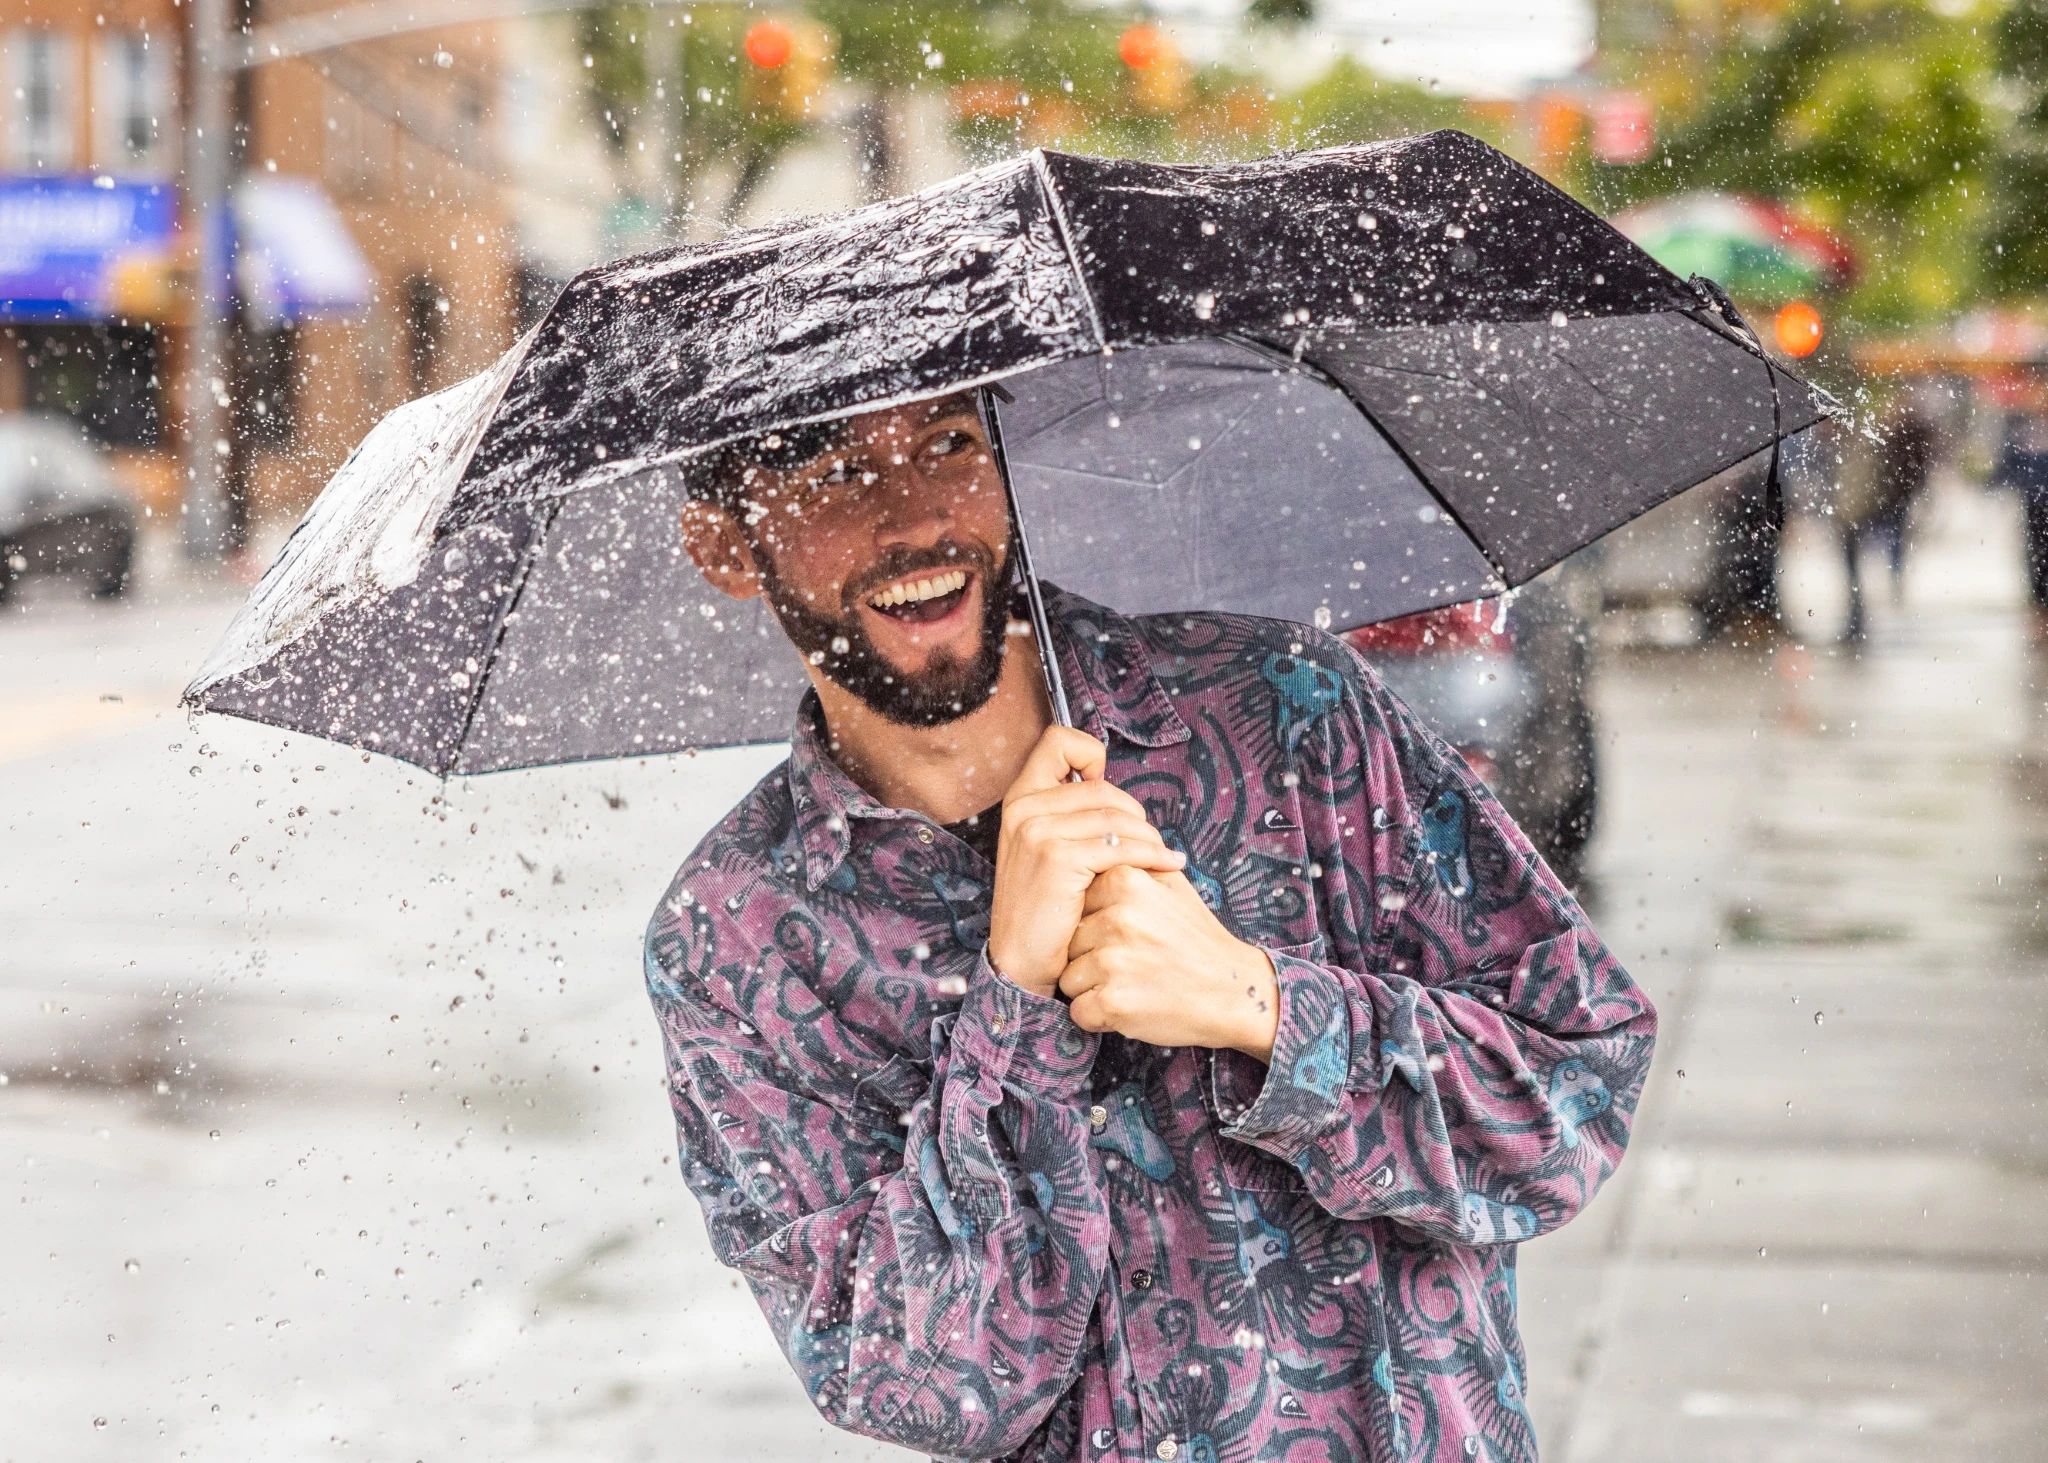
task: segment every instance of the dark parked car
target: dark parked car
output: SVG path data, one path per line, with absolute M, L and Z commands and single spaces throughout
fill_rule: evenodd
M 25 576 L 59 573 L 80 578 L 95 596 L 110 597 L 123 594 L 129 581 L 137 533 L 133 503 L 98 448 L 67 418 L 57 414 L 29 413 L 0 416 L 0 604 L 4 604 Z
M 1508 597 L 1456 605 L 1345 633 L 1344 637 L 1367 657 L 1389 687 L 1463 754 L 1567 885 L 1581 883 L 1584 852 L 1594 830 L 1597 804 L 1595 725 L 1586 690 L 1591 661 L 1590 619 L 1597 610 L 1599 588 L 1591 570 L 1575 558 Z

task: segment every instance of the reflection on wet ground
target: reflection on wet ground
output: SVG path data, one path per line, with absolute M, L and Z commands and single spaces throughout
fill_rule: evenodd
M 1859 655 L 1824 644 L 1835 605 L 1826 541 L 1806 534 L 1787 567 L 1791 617 L 1816 643 L 1753 656 L 1689 656 L 1679 687 L 1668 656 L 1626 657 L 1608 666 L 1609 765 L 1624 768 L 1599 856 L 1611 936 L 1658 996 L 1665 1023 L 1658 1071 L 1623 1174 L 1579 1224 L 1528 1252 L 1523 1266 L 1534 1409 L 1553 1458 L 1905 1459 L 2038 1456 L 2047 1358 L 2047 1143 L 2036 1118 L 2048 1088 L 2048 947 L 2041 904 L 2048 823 L 2042 657 L 2025 640 L 2010 504 L 1953 489 L 1931 503 L 1905 609 L 1877 606 L 1874 637 Z
M 710 1260 L 700 1216 L 677 1175 L 658 1047 L 640 988 L 639 932 L 677 857 L 775 755 L 753 752 L 437 785 L 391 765 L 232 722 L 193 727 L 161 708 L 226 609 L 202 600 L 133 613 L 67 609 L 0 635 L 0 674 L 124 716 L 83 739 L 0 745 L 0 805 L 14 862 L 0 886 L 10 944 L 0 977 L 0 1244 L 13 1259 L 0 1351 L 0 1434 L 39 1459 L 471 1456 L 504 1459 L 876 1460 L 909 1456 L 826 1429 L 776 1351 L 748 1292 Z M 1813 1460 L 2036 1456 L 2045 1413 L 2048 1172 L 2048 943 L 2041 906 L 2048 839 L 2048 670 L 2024 643 L 2008 506 L 1953 492 L 1934 503 L 1904 613 L 1877 604 L 1873 641 L 1856 659 L 1829 648 L 1832 547 L 1808 535 L 1794 543 L 1787 598 L 1813 649 L 1616 654 L 1602 672 L 1604 830 L 1593 853 L 1602 926 L 1661 1006 L 1660 1061 L 1628 1165 L 1581 1220 L 1523 1252 L 1530 1401 L 1551 1459 Z

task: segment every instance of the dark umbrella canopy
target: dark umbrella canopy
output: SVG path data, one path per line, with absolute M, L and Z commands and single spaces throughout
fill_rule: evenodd
M 767 609 L 713 592 L 684 554 L 677 523 L 691 456 L 737 436 L 1002 381 L 1009 473 L 1040 575 L 1122 610 L 1229 609 L 1348 627 L 1511 587 L 1651 506 L 1817 421 L 1833 404 L 1774 364 L 1712 304 L 1574 201 L 1475 138 L 1439 134 L 1219 167 L 1174 167 L 1037 152 L 899 201 L 597 267 L 570 283 L 542 322 L 490 371 L 388 416 L 335 476 L 186 696 L 191 704 L 330 737 L 450 773 L 784 739 L 805 675 Z

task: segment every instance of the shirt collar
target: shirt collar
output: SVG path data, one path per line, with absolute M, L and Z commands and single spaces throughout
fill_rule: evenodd
M 1079 726 L 1106 743 L 1111 733 L 1139 746 L 1158 747 L 1188 740 L 1191 734 L 1155 675 L 1144 643 L 1130 619 L 1041 579 L 1047 613 L 1072 712 Z M 917 815 L 879 803 L 844 772 L 828 751 L 821 703 L 814 689 L 806 689 L 798 706 L 787 767 L 797 838 L 802 851 L 807 888 L 816 889 L 841 864 L 850 848 L 853 818 L 903 818 Z

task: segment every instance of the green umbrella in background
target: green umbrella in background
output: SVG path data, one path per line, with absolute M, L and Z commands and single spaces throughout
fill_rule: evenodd
M 1713 192 L 1696 192 L 1653 201 L 1627 211 L 1613 220 L 1619 229 L 1660 263 L 1682 277 L 1698 274 L 1717 280 L 1734 297 L 1776 306 L 1849 281 L 1856 269 L 1852 253 L 1819 230 L 1794 218 L 1781 206 L 1766 199 Z

